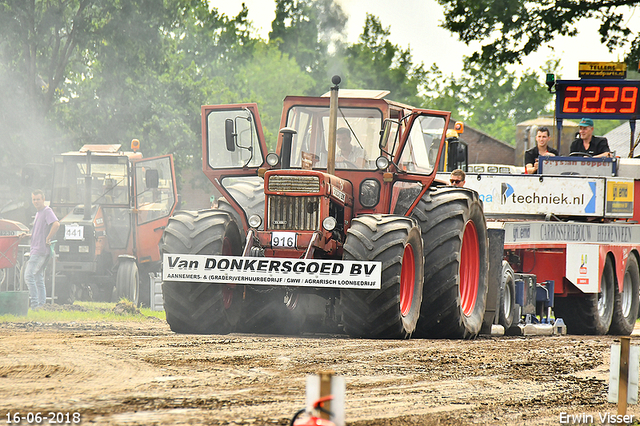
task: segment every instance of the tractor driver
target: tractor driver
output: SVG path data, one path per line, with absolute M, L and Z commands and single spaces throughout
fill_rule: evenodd
M 589 118 L 582 118 L 579 124 L 579 137 L 573 141 L 570 147 L 570 153 L 584 153 L 596 158 L 602 157 L 606 157 L 608 158 L 612 156 L 608 144 L 607 139 L 603 137 L 593 136 L 594 128 L 593 120 Z
M 345 168 L 362 168 L 364 165 L 364 149 L 359 146 L 355 146 L 351 144 L 351 131 L 347 128 L 343 127 L 336 130 L 336 140 L 339 151 L 336 157 L 336 164 L 340 164 Z

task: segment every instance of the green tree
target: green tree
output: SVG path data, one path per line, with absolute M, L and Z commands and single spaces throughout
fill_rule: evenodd
M 316 95 L 325 92 L 332 73 L 336 72 L 330 65 L 336 51 L 340 49 L 344 39 L 344 34 L 347 18 L 339 5 L 332 0 L 276 0 L 276 15 L 272 23 L 272 29 L 269 35 L 269 43 L 275 44 L 283 52 L 296 60 L 301 69 L 311 74 L 317 84 L 309 94 Z
M 444 7 L 445 19 L 443 27 L 459 36 L 460 40 L 468 44 L 475 41 L 484 43 L 479 51 L 470 56 L 472 61 L 487 64 L 519 63 L 526 56 L 552 41 L 557 36 L 577 36 L 580 22 L 584 18 L 595 18 L 601 21 L 599 30 L 601 41 L 611 49 L 624 45 L 633 31 L 625 26 L 624 11 L 620 6 L 634 6 L 638 4 L 638 0 L 591 0 L 587 1 L 567 0 L 550 1 L 546 0 L 437 0 Z M 636 32 L 636 37 L 633 42 L 636 47 L 640 36 Z
M 345 51 L 346 79 L 350 88 L 390 90 L 390 99 L 418 106 L 424 103 L 423 93 L 424 95 L 426 73 L 422 64 L 416 66 L 413 62 L 410 48 L 404 49 L 390 42 L 389 38 L 390 32 L 389 28 L 384 28 L 380 20 L 371 14 L 367 14 L 363 32 L 359 37 L 358 42 L 347 47 Z
M 48 2 L 32 0 L 2 0 L 0 4 L 0 80 L 3 96 L 0 102 L 3 115 L 0 125 L 0 138 L 16 151 L 11 153 L 18 162 L 28 153 L 36 161 L 44 161 L 51 148 L 55 147 L 56 135 L 47 134 L 55 127 L 44 121 L 60 96 L 60 89 L 65 81 L 70 63 L 78 57 L 79 50 L 85 46 L 101 22 L 104 9 L 103 2 L 87 0 L 61 0 Z
M 470 125 L 500 140 L 513 144 L 515 143 L 515 127 L 519 122 L 552 112 L 553 95 L 549 93 L 540 76 L 557 70 L 558 61 L 549 61 L 540 71 L 526 70 L 520 78 L 513 72 L 508 71 L 505 66 L 489 68 L 467 63 L 460 78 L 443 79 L 441 72 L 436 68 L 429 69 L 430 82 L 429 91 L 438 94 L 432 101 L 436 108 L 452 111 L 454 118 L 461 119 Z
M 238 102 L 256 102 L 259 108 L 260 116 L 268 146 L 271 150 L 275 150 L 276 141 L 279 129 L 282 109 L 282 100 L 288 95 L 306 93 L 316 84 L 310 75 L 300 69 L 296 61 L 287 54 L 282 54 L 275 46 L 263 43 L 258 43 L 251 59 L 240 66 L 234 76 L 233 81 L 230 85 L 231 90 L 238 95 Z
M 146 154 L 159 154 L 173 152 L 180 163 L 187 162 L 199 152 L 200 118 L 198 112 L 203 104 L 232 102 L 233 97 L 228 88 L 227 77 L 236 64 L 239 47 L 246 39 L 246 8 L 233 20 L 210 9 L 205 1 L 192 1 L 179 10 L 177 2 L 171 2 L 161 11 L 124 2 L 113 13 L 97 35 L 95 44 L 83 53 L 88 59 L 78 71 L 71 70 L 66 91 L 69 100 L 58 106 L 58 120 L 73 125 L 64 130 L 76 140 L 89 140 L 102 143 L 127 143 L 133 138 L 140 138 Z M 246 51 L 250 51 L 251 45 L 247 43 Z

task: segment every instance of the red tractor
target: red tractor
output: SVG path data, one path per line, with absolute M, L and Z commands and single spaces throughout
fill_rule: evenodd
M 285 100 L 276 152 L 269 155 L 256 104 L 202 106 L 203 171 L 223 195 L 216 210 L 177 212 L 169 221 L 162 238 L 164 307 L 171 330 L 183 333 L 222 334 L 232 332 L 294 333 L 341 329 L 353 337 L 396 338 L 416 336 L 468 338 L 480 333 L 488 290 L 488 238 L 482 204 L 474 190 L 447 186 L 434 180 L 450 119 L 450 112 L 419 109 L 385 99 L 386 91 L 338 91 L 339 78 L 335 77 L 329 96 L 315 97 L 287 96 Z
M 79 298 L 111 301 L 124 297 L 136 303 L 150 304 L 149 273 L 160 271 L 160 256 L 158 245 L 163 229 L 177 204 L 177 199 L 172 155 L 144 159 L 138 150 L 139 142 L 135 139 L 132 143 L 133 151 L 123 152 L 118 145 L 85 145 L 80 150 L 59 155 L 54 158 L 53 189 L 50 204 L 60 219 L 61 226 L 57 236 L 56 252 L 58 256 L 56 267 L 58 274 L 55 290 L 59 303 L 67 303 Z

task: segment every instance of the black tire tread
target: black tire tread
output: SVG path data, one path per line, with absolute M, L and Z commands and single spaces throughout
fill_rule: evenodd
M 559 297 L 555 299 L 554 307 L 554 311 L 556 318 L 562 318 L 566 325 L 568 334 L 591 335 L 603 335 L 607 333 L 611 324 L 611 318 L 600 318 L 598 311 L 598 293 L 592 294 L 576 295 L 565 297 Z M 609 274 L 608 279 L 612 286 L 614 282 L 613 272 L 613 268 L 609 259 L 605 262 L 605 269 L 602 275 Z M 611 301 L 610 308 L 613 312 L 613 288 L 610 288 L 610 299 Z
M 618 287 L 615 285 L 615 294 L 613 315 L 609 334 L 616 335 L 629 335 L 633 332 L 637 318 L 639 301 L 640 273 L 638 261 L 634 253 L 629 255 L 624 274 L 631 273 L 632 299 L 633 300 L 629 314 L 626 318 L 622 311 L 622 294 L 618 291 Z M 618 277 L 623 283 L 625 277 Z
M 400 302 L 399 288 L 405 242 L 409 239 L 413 230 L 416 242 L 415 256 L 419 259 L 422 248 L 417 225 L 411 218 L 392 215 L 363 215 L 353 220 L 344 245 L 344 260 L 382 261 L 382 285 L 380 290 L 368 290 L 346 289 L 341 290 L 342 319 L 345 331 L 353 337 L 378 338 L 408 338 L 414 330 L 418 314 L 416 311 L 413 324 L 403 321 L 399 306 Z M 423 271 L 416 272 L 417 285 L 421 285 Z M 419 300 L 415 302 L 419 311 Z M 418 298 L 422 291 L 417 291 Z
M 233 331 L 236 320 L 232 313 L 224 309 L 223 290 L 225 286 L 206 283 L 190 283 L 165 281 L 162 285 L 166 317 L 172 331 L 179 333 L 200 334 L 226 334 Z M 161 253 L 192 254 L 208 254 L 217 255 L 222 254 L 224 237 L 231 238 L 234 254 L 239 254 L 241 249 L 239 229 L 229 213 L 214 210 L 197 212 L 189 211 L 180 211 L 170 218 L 160 244 Z
M 482 205 L 476 192 L 465 188 L 437 187 L 429 190 L 418 203 L 412 214 L 418 221 L 422 230 L 424 250 L 424 290 L 421 314 L 416 331 L 416 336 L 434 338 L 473 338 L 480 332 L 484 315 L 488 286 L 488 243 L 485 218 L 482 209 Z M 468 220 L 473 220 L 477 229 L 480 248 L 479 258 L 480 270 L 478 293 L 475 307 L 470 316 L 466 317 L 462 311 L 459 288 L 459 276 L 460 256 L 465 225 Z

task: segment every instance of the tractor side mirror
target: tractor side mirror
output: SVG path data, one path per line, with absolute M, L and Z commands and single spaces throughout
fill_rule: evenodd
M 225 131 L 226 147 L 228 151 L 233 152 L 235 151 L 235 137 L 236 135 L 234 131 L 234 123 L 232 119 L 225 119 Z
M 146 187 L 149 189 L 157 189 L 159 186 L 159 174 L 157 169 L 147 169 L 145 172 L 145 177 Z
M 397 121 L 389 119 L 384 119 L 383 126 L 380 132 L 381 138 L 380 136 L 379 147 L 383 152 L 387 152 L 393 149 L 394 144 L 395 146 L 395 141 L 398 135 L 398 131 L 400 123 Z

